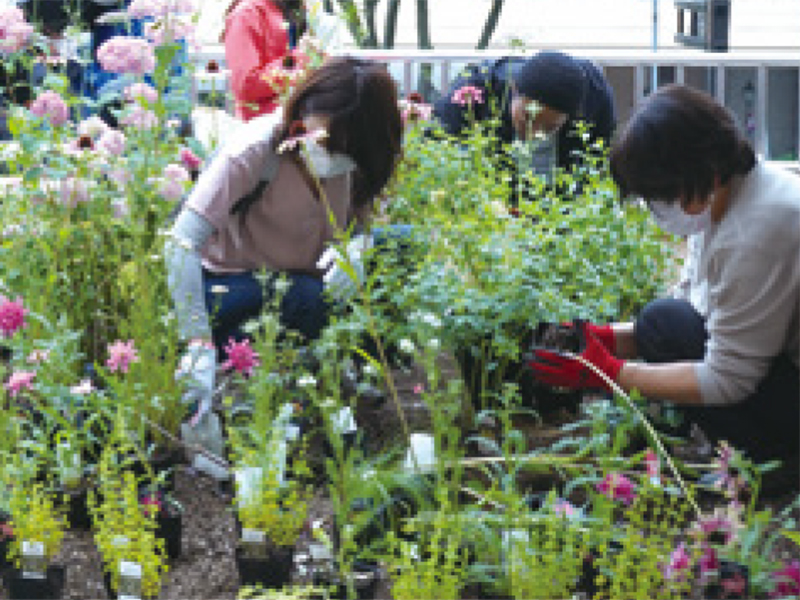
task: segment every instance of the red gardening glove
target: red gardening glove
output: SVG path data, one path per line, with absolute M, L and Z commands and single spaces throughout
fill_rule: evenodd
M 612 326 L 610 325 L 598 325 L 587 322 L 583 322 L 584 333 L 588 339 L 590 334 L 597 338 L 600 343 L 613 355 L 616 355 L 616 341 Z
M 611 386 L 602 378 L 591 369 L 576 359 L 552 351 L 537 349 L 532 352 L 532 357 L 528 364 L 537 380 L 542 383 L 555 387 L 575 389 L 604 389 L 611 392 Z M 612 380 L 616 382 L 624 362 L 614 357 L 605 346 L 603 342 L 586 327 L 585 334 L 586 346 L 580 356 L 595 366 Z

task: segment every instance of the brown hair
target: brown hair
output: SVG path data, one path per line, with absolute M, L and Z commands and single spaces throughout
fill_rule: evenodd
M 354 181 L 353 202 L 357 209 L 369 204 L 381 191 L 392 175 L 401 155 L 403 127 L 398 105 L 397 86 L 384 65 L 374 61 L 343 56 L 329 58 L 306 78 L 291 95 L 286 104 L 282 122 L 271 141 L 275 149 L 290 135 L 290 124 L 314 113 L 329 117 L 328 134 L 323 143 L 329 152 L 346 154 L 357 164 Z
M 619 137 L 612 145 L 610 155 L 611 174 L 623 198 L 636 195 L 649 199 L 670 200 L 704 198 L 711 193 L 717 180 L 725 185 L 733 176 L 749 172 L 756 163 L 755 151 L 738 126 L 731 112 L 707 94 L 683 85 L 674 84 L 663 87 L 649 97 L 634 114 Z
M 263 0 L 270 2 L 281 11 L 284 20 L 288 23 L 294 23 L 297 29 L 297 34 L 298 38 L 307 30 L 307 18 L 305 4 L 304 0 Z M 233 0 L 226 10 L 224 16 L 225 19 L 241 4 L 242 0 Z M 226 23 L 220 36 L 219 41 L 223 43 L 227 32 L 227 25 Z

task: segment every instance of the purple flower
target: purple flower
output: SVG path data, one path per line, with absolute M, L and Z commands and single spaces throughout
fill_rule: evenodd
M 144 108 L 139 105 L 134 105 L 130 110 L 126 111 L 126 114 L 121 118 L 120 123 L 125 126 L 141 129 L 150 129 L 154 127 L 158 124 L 158 118 L 155 112 Z
M 18 298 L 14 301 L 0 295 L 0 333 L 3 337 L 8 338 L 12 337 L 19 329 L 26 327 L 25 318 L 29 311 L 23 307 L 22 299 Z
M 148 41 L 141 38 L 119 36 L 115 36 L 103 43 L 97 51 L 97 58 L 104 70 L 114 73 L 123 74 L 143 75 L 151 72 L 155 69 L 156 61 L 153 47 Z
M 560 498 L 555 501 L 553 507 L 553 511 L 557 516 L 561 516 L 569 518 L 575 514 L 577 510 L 569 501 Z
M 673 581 L 682 579 L 687 575 L 691 562 L 691 558 L 683 542 L 670 554 L 670 560 L 665 573 L 665 579 Z
M 139 357 L 134 346 L 134 340 L 129 340 L 125 342 L 118 340 L 108 346 L 109 357 L 105 363 L 111 372 L 122 371 L 120 372 L 127 373 L 131 363 L 139 361 Z
M 30 112 L 35 115 L 41 118 L 47 118 L 53 126 L 60 126 L 67 122 L 69 118 L 69 109 L 66 103 L 58 93 L 49 90 L 39 94 L 30 107 Z
M 772 578 L 775 585 L 770 595 L 771 598 L 791 597 L 800 595 L 800 561 L 795 560 L 790 563 L 783 566 L 783 568 L 773 573 Z
M 483 94 L 483 90 L 477 87 L 470 85 L 459 87 L 452 95 L 451 100 L 455 103 L 464 106 L 471 106 L 475 104 L 482 104 L 484 101 Z
M 234 340 L 230 339 L 228 344 L 224 349 L 228 357 L 227 361 L 223 363 L 222 367 L 227 370 L 233 369 L 247 376 L 251 375 L 252 369 L 260 364 L 258 354 L 251 348 L 249 340 L 246 339 L 238 343 Z
M 16 7 L 0 8 L 0 52 L 5 52 L 12 53 L 17 52 L 23 48 L 30 38 L 34 31 L 33 26 L 25 22 L 24 14 L 22 10 Z
M 625 505 L 629 505 L 636 497 L 634 484 L 623 474 L 612 472 L 607 475 L 597 486 L 598 491 L 609 498 L 615 500 L 621 500 Z
M 97 142 L 97 147 L 99 151 L 112 156 L 120 156 L 124 153 L 126 142 L 126 136 L 118 130 L 110 128 L 103 132 Z
M 60 195 L 61 201 L 64 205 L 72 208 L 76 207 L 79 202 L 88 202 L 89 198 L 89 194 L 88 183 L 84 180 L 73 177 L 69 177 L 61 181 L 60 186 Z

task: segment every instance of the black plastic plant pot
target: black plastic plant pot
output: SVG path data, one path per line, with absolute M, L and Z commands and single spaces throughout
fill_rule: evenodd
M 715 581 L 705 586 L 703 593 L 703 598 L 707 600 L 722 600 L 720 599 L 732 600 L 745 599 L 750 597 L 749 592 L 749 570 L 747 566 L 730 561 L 721 560 L 719 564 L 718 577 Z
M 280 589 L 289 584 L 291 580 L 293 566 L 294 548 L 290 547 L 271 548 L 265 557 L 254 557 L 246 555 L 242 547 L 236 547 L 235 558 L 241 586 L 260 586 L 273 589 Z
M 10 544 L 13 539 L 13 534 L 10 528 L 11 527 L 6 525 L 11 521 L 10 515 L 4 511 L 0 511 L 0 572 L 5 572 L 12 564 L 8 557 L 8 553 Z
M 79 489 L 69 490 L 61 490 L 66 500 L 66 509 L 67 517 L 70 528 L 80 530 L 90 530 L 92 523 L 87 504 L 88 489 L 84 487 Z
M 181 555 L 182 549 L 182 515 L 180 511 L 166 509 L 160 511 L 157 517 L 157 521 L 156 536 L 164 540 L 167 556 L 171 559 L 176 559 Z
M 6 573 L 6 586 L 10 600 L 59 600 L 62 596 L 66 575 L 66 567 L 59 565 L 50 565 L 47 569 L 46 578 L 36 578 L 24 577 L 21 571 L 15 568 Z

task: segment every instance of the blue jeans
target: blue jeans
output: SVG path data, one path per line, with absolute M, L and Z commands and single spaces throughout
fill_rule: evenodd
M 780 355 L 773 360 L 767 373 L 752 394 L 740 402 L 727 406 L 675 406 L 684 415 L 685 423 L 696 422 L 713 443 L 726 439 L 734 447 L 745 451 L 749 457 L 757 461 L 779 458 L 796 457 L 800 451 L 800 373 L 788 355 Z M 669 298 L 652 301 L 642 310 L 635 323 L 635 336 L 640 357 L 650 363 L 702 360 L 705 354 L 705 345 L 708 338 L 704 319 L 687 301 Z
M 223 349 L 230 338 L 239 341 L 247 337 L 241 329 L 243 323 L 260 315 L 266 303 L 274 298 L 277 276 L 270 276 L 264 285 L 258 281 L 256 272 L 233 274 L 214 274 L 204 270 L 204 286 L 206 306 L 211 319 L 213 341 L 218 348 Z M 320 277 L 303 273 L 283 273 L 290 284 L 280 304 L 280 317 L 283 325 L 302 334 L 308 340 L 315 340 L 327 324 L 332 306 L 324 293 L 324 283 Z M 412 234 L 412 227 L 405 225 L 395 225 L 385 228 L 373 228 L 372 233 L 376 252 L 386 251 L 402 253 Z M 223 286 L 227 291 L 223 293 L 211 291 L 217 286 Z

